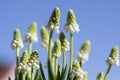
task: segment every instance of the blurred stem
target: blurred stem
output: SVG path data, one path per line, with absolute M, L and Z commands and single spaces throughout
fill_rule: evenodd
M 32 50 L 32 41 L 29 41 L 28 46 L 28 61 L 30 59 L 30 55 Z M 32 76 L 31 77 L 32 70 L 31 68 L 31 73 L 30 71 L 27 75 L 27 79 L 31 79 L 29 80 L 33 79 L 31 78 Z
M 48 51 L 48 59 L 51 59 L 51 49 L 50 51 L 51 47 L 52 38 L 53 32 L 53 28 L 50 32 L 49 40 Z
M 19 61 L 19 48 L 16 48 L 16 67 L 18 67 Z
M 34 80 L 34 68 L 32 66 L 31 71 L 31 80 Z
M 28 58 L 29 60 L 32 49 L 32 43 L 33 42 L 29 41 L 28 46 Z
M 66 55 L 64 51 L 62 51 L 62 59 L 63 63 L 62 61 L 63 68 L 65 68 L 66 62 Z
M 16 68 L 18 67 L 19 63 L 19 48 L 16 48 Z M 17 69 L 16 70 L 16 75 L 15 73 L 17 80 L 19 80 L 19 74 Z
M 58 58 L 54 58 L 54 79 L 56 80 L 57 74 L 58 61 Z
M 73 47 L 73 35 L 74 34 L 70 33 L 70 73 L 72 69 L 72 62 L 73 50 L 72 51 Z
M 105 75 L 104 80 L 107 80 L 108 75 L 112 66 L 112 65 L 111 63 L 108 67 L 107 71 Z
M 22 80 L 25 80 L 25 75 L 23 71 L 22 74 Z
M 79 63 L 81 68 L 82 68 L 82 62 L 81 59 Z
M 47 48 L 48 52 L 48 60 L 51 60 L 51 45 L 53 32 L 54 29 L 53 28 L 50 32 L 49 40 L 48 49 Z M 48 80 L 50 80 L 49 69 L 48 71 Z

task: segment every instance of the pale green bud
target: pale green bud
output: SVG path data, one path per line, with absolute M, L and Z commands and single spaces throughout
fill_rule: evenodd
M 30 66 L 34 67 L 34 66 L 38 68 L 39 68 L 38 55 L 38 51 L 36 49 L 35 52 L 34 50 L 30 56 L 29 63 L 28 61 L 28 66 L 29 66 L 32 67 Z
M 23 48 L 24 45 L 23 44 L 20 31 L 21 30 L 17 29 L 14 31 L 13 39 L 11 45 L 12 49 L 19 48 Z
M 42 43 L 42 47 L 45 47 L 45 49 L 48 45 L 49 40 L 49 36 L 47 31 L 45 27 L 42 27 L 41 30 L 40 34 L 41 34 Z
M 81 80 L 84 76 L 84 71 L 82 70 L 78 61 L 74 61 L 72 65 L 72 70 L 70 76 L 70 77 L 72 80 L 76 77 L 77 80 Z
M 96 80 L 103 80 L 104 77 L 104 73 L 102 72 L 100 72 L 97 76 Z
M 25 37 L 25 41 L 36 42 L 38 41 L 37 32 L 37 23 L 35 22 L 33 22 L 28 29 L 28 30 Z
M 82 80 L 87 80 L 87 72 L 84 71 L 83 77 Z
M 83 44 L 78 53 L 78 57 L 77 55 L 78 60 L 82 62 L 83 65 L 87 60 L 88 62 L 89 57 L 88 59 L 89 55 L 90 49 L 90 41 L 88 40 L 84 43 Z
M 64 28 L 66 32 L 70 31 L 71 33 L 78 32 L 80 31 L 79 26 L 77 23 L 75 15 L 72 9 L 69 9 L 67 16 L 67 21 Z
M 61 54 L 61 44 L 59 39 L 57 39 L 54 44 L 54 46 L 52 50 L 52 56 L 58 58 Z
M 88 40 L 84 43 L 83 44 L 80 50 L 80 53 L 84 54 L 88 54 L 90 51 L 90 41 Z
M 58 31 L 59 30 L 59 26 L 60 18 L 60 10 L 57 6 L 53 11 L 49 20 L 47 26 L 46 26 L 48 30 L 56 29 L 54 30 Z
M 61 50 L 65 52 L 69 51 L 69 43 L 65 37 L 64 33 L 62 32 L 61 32 L 59 37 L 61 44 Z
M 108 65 L 112 64 L 116 66 L 119 66 L 119 48 L 116 46 L 114 46 L 111 50 L 109 57 L 106 62 L 108 63 Z
M 20 63 L 21 63 L 25 65 L 28 61 L 28 51 L 26 49 L 23 53 L 22 58 L 21 56 Z
M 68 24 L 72 24 L 76 23 L 76 18 L 73 10 L 71 9 L 69 9 L 67 16 L 67 22 Z

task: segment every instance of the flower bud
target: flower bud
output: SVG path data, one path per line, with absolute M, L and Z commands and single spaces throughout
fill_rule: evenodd
M 56 32 L 59 32 L 59 28 L 60 16 L 60 10 L 57 6 L 53 11 L 51 16 L 46 27 L 50 32 L 53 28 Z
M 74 13 L 72 9 L 69 9 L 67 16 L 67 23 L 66 23 L 64 28 L 66 32 L 70 31 L 71 33 L 78 32 L 80 31 L 79 26 L 76 21 L 76 18 Z
M 54 46 L 52 50 L 52 56 L 58 58 L 61 54 L 61 44 L 59 39 L 58 38 L 55 42 Z
M 104 77 L 104 73 L 102 72 L 100 72 L 97 76 L 96 80 L 103 80 Z
M 37 23 L 35 22 L 33 22 L 28 29 L 28 30 L 25 37 L 25 41 L 27 42 L 28 41 L 33 42 L 37 42 L 38 41 L 37 32 Z
M 106 61 L 108 65 L 112 65 L 110 64 L 117 66 L 119 66 L 119 50 L 117 46 L 114 46 L 111 50 L 109 57 Z
M 59 37 L 61 44 L 61 50 L 65 52 L 69 51 L 69 43 L 65 37 L 64 33 L 62 32 L 61 32 Z
M 45 27 L 42 27 L 41 30 L 41 35 L 42 43 L 42 47 L 47 48 L 47 47 L 49 43 L 49 36 Z
M 82 61 L 83 65 L 84 63 L 84 62 L 88 61 L 88 58 L 90 50 L 90 41 L 88 39 L 82 46 L 79 51 L 78 54 L 77 59 L 78 57 L 78 60 Z
M 11 45 L 12 49 L 19 48 L 23 48 L 24 45 L 23 44 L 20 31 L 21 30 L 17 29 L 14 31 L 13 39 Z

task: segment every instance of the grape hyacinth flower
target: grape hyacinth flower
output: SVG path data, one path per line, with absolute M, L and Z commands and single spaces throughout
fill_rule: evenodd
M 75 15 L 72 9 L 69 9 L 67 16 L 67 23 L 65 25 L 64 29 L 66 32 L 70 31 L 70 33 L 79 32 L 80 31 L 79 26 L 77 23 Z
M 30 69 L 27 64 L 28 60 L 28 51 L 26 49 L 23 53 L 22 58 L 21 56 L 20 62 L 18 68 L 19 71 L 23 70 L 21 71 L 25 72 L 26 70 L 26 73 L 29 69 L 30 71 Z
M 25 39 L 26 42 L 37 42 L 38 41 L 37 32 L 37 26 L 36 22 L 33 22 L 30 26 L 26 34 Z
M 103 80 L 104 76 L 104 73 L 102 71 L 98 73 L 96 80 Z
M 14 31 L 14 35 L 12 36 L 14 36 L 11 44 L 12 49 L 21 48 L 23 48 L 24 45 L 23 44 L 20 31 L 21 30 L 17 29 Z
M 60 16 L 60 10 L 57 6 L 53 11 L 51 16 L 49 20 L 47 25 L 46 26 L 46 27 L 49 31 L 54 30 L 55 30 L 56 33 L 59 33 L 59 28 Z
M 78 61 L 74 61 L 72 65 L 72 70 L 70 75 L 70 79 L 73 80 L 74 80 L 75 77 L 80 80 L 83 78 L 84 74 L 84 72 L 81 68 Z
M 58 64 L 58 57 L 60 57 L 61 53 L 61 44 L 59 39 L 58 38 L 55 42 L 54 46 L 52 50 L 52 56 L 54 69 L 54 76 L 55 80 L 56 80 L 57 74 L 57 72 L 58 68 L 57 70 Z
M 19 62 L 18 57 L 19 59 L 19 49 L 23 48 L 24 45 L 23 44 L 20 31 L 21 30 L 17 29 L 14 31 L 13 39 L 11 45 L 12 49 L 15 49 L 16 51 L 16 67 L 18 67 Z
M 73 51 L 73 33 L 78 32 L 80 31 L 79 26 L 77 23 L 75 15 L 72 9 L 69 9 L 67 16 L 67 21 L 64 27 L 64 29 L 67 33 L 69 30 L 70 34 L 70 46 L 69 44 L 70 48 L 70 72 L 72 68 L 72 63 L 73 59 L 72 61 Z
M 58 38 L 55 42 L 54 46 L 52 50 L 52 57 L 58 58 L 59 56 L 60 58 L 61 52 L 61 44 L 59 39 Z
M 48 48 L 49 40 L 49 36 L 45 27 L 42 27 L 41 30 L 40 34 L 41 33 L 42 44 L 42 48 L 43 47 L 47 49 Z
M 81 65 L 85 63 L 87 60 L 88 62 L 88 58 L 90 50 L 90 41 L 88 40 L 84 43 L 83 44 L 78 53 L 77 59 L 80 61 Z
M 59 38 L 59 39 L 61 43 L 61 49 L 62 55 L 62 59 L 63 63 L 62 61 L 63 68 L 65 68 L 66 62 L 66 52 L 70 51 L 69 50 L 69 43 L 65 37 L 65 36 L 63 32 L 61 32 Z
M 118 67 L 119 65 L 119 50 L 118 46 L 114 46 L 111 50 L 109 57 L 106 61 L 108 65 L 108 68 L 104 78 L 104 80 L 106 80 L 111 69 L 112 65 L 114 65 Z
M 59 37 L 61 44 L 61 50 L 64 52 L 68 52 L 69 50 L 69 43 L 65 37 L 64 33 L 62 32 L 61 32 Z
M 119 64 L 119 50 L 117 46 L 114 46 L 112 49 L 108 59 L 106 61 L 109 66 L 110 64 L 113 65 L 117 66 L 118 68 Z
M 38 69 L 39 68 L 38 55 L 38 51 L 36 49 L 35 52 L 34 50 L 30 56 L 30 58 L 28 64 L 29 67 L 36 67 Z

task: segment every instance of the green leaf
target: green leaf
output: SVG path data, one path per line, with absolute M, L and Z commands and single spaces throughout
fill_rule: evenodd
M 41 62 L 39 65 L 40 65 L 41 76 L 43 80 L 46 80 L 43 70 Z
M 50 80 L 54 80 L 53 70 L 50 58 L 48 61 L 48 74 L 50 75 L 48 75 L 50 79 Z
M 61 80 L 65 80 L 66 79 L 67 71 L 67 65 L 66 63 L 65 69 L 63 66 L 61 76 Z
M 60 77 L 60 65 L 58 65 L 57 76 L 57 80 L 61 80 Z
M 41 68 L 37 69 L 34 80 L 43 80 L 40 73 L 40 69 Z
M 67 80 L 71 80 L 70 77 L 70 66 L 69 69 L 67 77 Z

